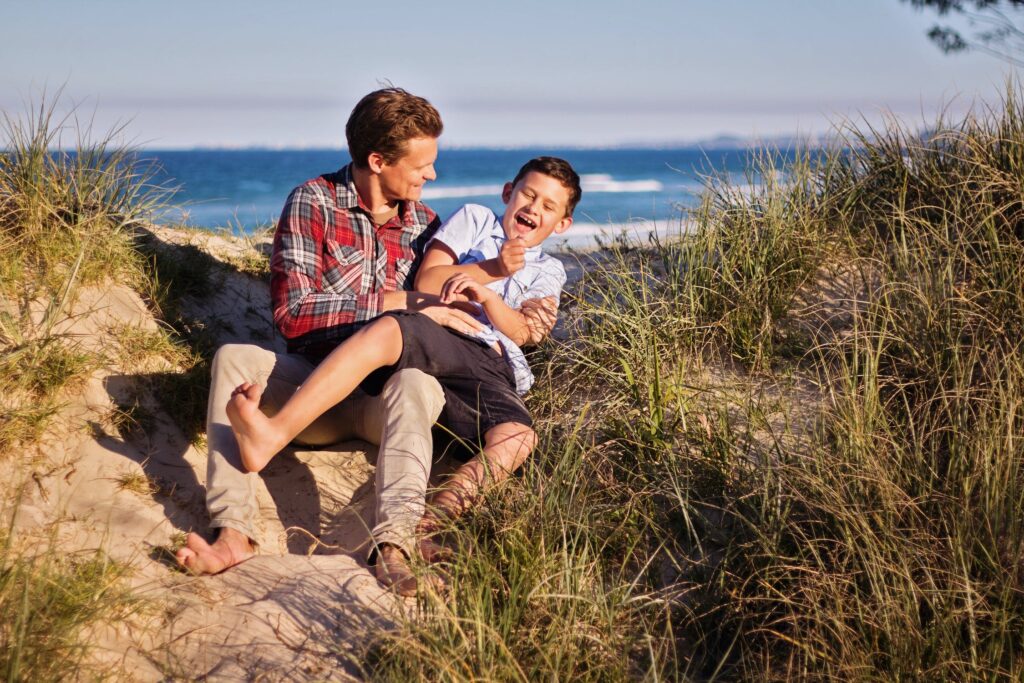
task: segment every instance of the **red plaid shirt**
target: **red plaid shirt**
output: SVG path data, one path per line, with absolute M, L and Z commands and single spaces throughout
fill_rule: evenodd
M 412 289 L 416 266 L 426 243 L 439 224 L 436 214 L 423 203 L 409 201 L 401 202 L 398 214 L 383 226 L 374 227 L 367 209 L 358 196 L 349 165 L 336 172 L 309 181 L 293 190 L 285 204 L 274 238 L 271 266 L 271 291 L 274 321 L 288 342 L 289 352 L 322 356 L 361 326 L 381 313 L 384 292 Z

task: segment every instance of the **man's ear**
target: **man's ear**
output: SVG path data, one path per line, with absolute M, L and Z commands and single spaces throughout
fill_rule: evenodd
M 564 233 L 571 226 L 573 222 L 573 218 L 570 216 L 566 216 L 557 224 L 554 230 L 555 233 L 558 234 Z
M 380 173 L 386 164 L 385 158 L 379 152 L 370 152 L 367 159 L 369 169 L 374 173 Z
M 503 188 L 502 195 L 502 200 L 504 204 L 508 204 L 511 198 L 513 188 L 513 184 L 510 182 L 506 182 Z

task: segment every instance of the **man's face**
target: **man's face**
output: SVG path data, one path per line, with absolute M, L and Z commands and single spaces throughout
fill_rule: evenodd
M 569 198 L 569 190 L 557 179 L 536 171 L 530 171 L 514 185 L 506 183 L 502 198 L 506 205 L 506 210 L 502 220 L 502 225 L 506 236 L 510 239 L 522 237 L 527 247 L 538 246 L 554 232 L 563 233 L 571 224 L 573 219 L 565 214 Z
M 391 201 L 408 200 L 415 201 L 420 199 L 423 187 L 426 182 L 436 179 L 434 166 L 437 156 L 438 147 L 436 138 L 421 137 L 407 140 L 405 154 L 393 163 L 382 162 L 379 176 L 380 186 L 386 200 Z

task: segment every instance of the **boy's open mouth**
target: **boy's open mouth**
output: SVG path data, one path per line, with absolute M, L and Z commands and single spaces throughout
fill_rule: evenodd
M 537 224 L 532 220 L 521 214 L 516 215 L 516 222 L 520 225 L 527 227 L 532 230 L 536 228 Z

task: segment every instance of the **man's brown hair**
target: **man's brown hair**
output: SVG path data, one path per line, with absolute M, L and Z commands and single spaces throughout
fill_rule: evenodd
M 392 164 L 403 156 L 408 140 L 420 137 L 438 138 L 444 130 L 440 114 L 426 99 L 411 94 L 400 88 L 390 87 L 372 92 L 362 98 L 353 109 L 346 126 L 346 135 L 350 156 L 357 167 L 367 168 L 369 153 L 376 152 L 382 155 L 387 163 Z
M 530 160 L 523 165 L 513 180 L 512 185 L 515 186 L 528 172 L 535 171 L 551 177 L 559 181 L 569 191 L 569 197 L 566 209 L 566 216 L 571 216 L 582 195 L 579 176 L 568 162 L 560 158 L 548 156 L 541 156 Z

